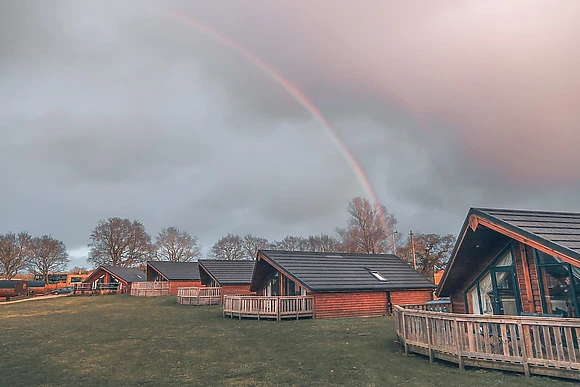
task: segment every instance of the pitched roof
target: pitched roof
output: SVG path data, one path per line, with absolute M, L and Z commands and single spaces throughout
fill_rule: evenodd
M 461 282 L 467 273 L 474 270 L 473 264 L 457 265 L 459 263 L 477 260 L 490 252 L 490 246 L 509 242 L 510 238 L 519 238 L 526 241 L 537 243 L 563 255 L 580 261 L 580 213 L 480 208 L 470 208 L 459 235 L 448 265 L 437 290 L 437 295 L 447 295 L 456 282 Z M 470 228 L 470 220 L 474 216 L 479 223 L 486 221 L 488 226 L 475 223 Z M 471 229 L 474 225 L 478 226 L 475 230 Z
M 568 255 L 573 253 L 580 261 L 580 213 L 562 212 L 535 211 L 517 210 L 473 208 L 471 212 L 489 220 L 494 221 L 535 241 L 548 245 L 558 251 Z
M 391 290 L 402 289 L 435 288 L 434 284 L 418 273 L 409 265 L 393 255 L 387 254 L 362 254 L 299 252 L 261 250 L 257 256 L 262 256 L 274 266 L 279 268 L 311 291 L 371 290 Z M 259 273 L 269 269 L 263 264 L 256 264 L 250 291 L 254 291 L 263 286 L 264 276 Z M 376 272 L 387 281 L 382 281 L 370 272 Z
M 221 285 L 230 284 L 250 284 L 252 279 L 255 264 L 255 260 L 199 260 L 200 270 L 204 270 L 217 282 Z
M 128 283 L 137 282 L 146 282 L 147 280 L 146 274 L 142 271 L 138 269 L 134 268 L 127 268 L 123 267 L 106 265 L 103 265 L 100 267 L 117 277 Z
M 147 265 L 153 268 L 169 281 L 174 280 L 200 280 L 200 274 L 197 262 L 181 262 L 159 261 L 148 261 Z

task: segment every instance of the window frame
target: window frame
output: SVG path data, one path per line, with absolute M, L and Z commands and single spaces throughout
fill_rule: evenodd
M 514 241 L 510 241 L 478 275 L 463 292 L 464 300 L 464 304 L 467 312 L 469 311 L 468 294 L 476 285 L 480 313 L 483 311 L 483 306 L 481 298 L 481 291 L 479 285 L 480 280 L 489 273 L 491 278 L 494 299 L 497 300 L 498 296 L 496 276 L 496 272 L 508 271 L 513 281 L 514 287 L 516 310 L 518 316 L 522 315 L 521 297 L 517 275 Z M 512 262 L 510 266 L 495 266 L 507 252 L 510 252 L 512 258 Z M 496 305 L 495 302 L 492 307 L 495 316 L 496 309 Z
M 543 314 L 552 315 L 552 313 L 548 313 L 544 287 L 544 281 L 542 271 L 543 268 L 550 267 L 565 267 L 567 271 L 567 277 L 570 278 L 572 293 L 572 299 L 576 313 L 579 314 L 578 296 L 576 293 L 576 280 L 573 273 L 572 266 L 570 263 L 562 261 L 548 253 L 541 252 L 555 259 L 558 263 L 540 264 L 540 251 L 534 247 L 534 256 L 538 278 L 538 283 Z M 568 318 L 580 318 L 580 316 L 576 316 L 572 317 L 568 316 Z

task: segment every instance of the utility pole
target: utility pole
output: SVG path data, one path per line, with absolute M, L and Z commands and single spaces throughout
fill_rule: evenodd
M 413 264 L 415 271 L 417 267 L 416 264 L 416 258 L 414 242 L 413 233 L 411 229 L 410 234 L 411 246 L 412 250 Z
M 396 242 L 396 234 L 398 234 L 398 231 L 396 230 L 394 230 L 392 234 L 393 240 L 393 254 L 396 255 L 397 255 Z

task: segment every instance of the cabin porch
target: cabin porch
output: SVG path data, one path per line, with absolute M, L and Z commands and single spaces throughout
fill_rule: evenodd
M 178 289 L 177 298 L 177 303 L 183 305 L 218 305 L 222 303 L 222 287 L 183 287 Z
M 580 319 L 528 316 L 481 315 L 446 313 L 423 310 L 416 305 L 414 306 L 394 306 L 397 333 L 400 344 L 406 353 L 426 354 L 432 362 L 436 359 L 457 363 L 461 369 L 468 366 L 520 372 L 528 375 L 543 375 L 574 379 L 580 379 Z
M 265 296 L 243 295 L 224 295 L 223 312 L 223 316 L 236 317 L 240 318 L 269 319 L 275 319 L 279 321 L 282 319 L 297 319 L 301 318 L 314 317 L 314 296 Z

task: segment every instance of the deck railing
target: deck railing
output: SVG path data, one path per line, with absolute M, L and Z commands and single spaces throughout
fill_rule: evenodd
M 504 316 L 490 316 L 444 313 L 406 309 L 400 306 L 394 306 L 398 339 L 406 353 L 413 352 L 428 355 L 431 361 L 437 358 L 458 363 L 461 370 L 466 366 L 481 367 L 521 372 L 527 375 L 535 374 L 580 379 L 580 320 L 544 317 Z
M 449 313 L 451 312 L 451 302 L 440 302 L 442 303 L 422 304 L 415 304 L 399 305 L 405 309 L 425 311 L 429 311 Z
M 223 315 L 226 316 L 242 318 L 243 317 L 257 318 L 258 320 L 262 318 L 279 320 L 289 318 L 312 317 L 314 314 L 314 298 L 310 296 L 263 296 L 241 295 L 235 296 L 224 295 Z
M 170 290 L 170 286 L 169 282 L 164 281 L 160 282 L 134 282 L 131 286 L 131 296 L 156 296 L 169 295 Z
M 183 288 L 178 288 L 177 301 L 179 304 L 186 305 L 217 305 L 221 303 L 222 297 L 222 287 L 185 287 Z

